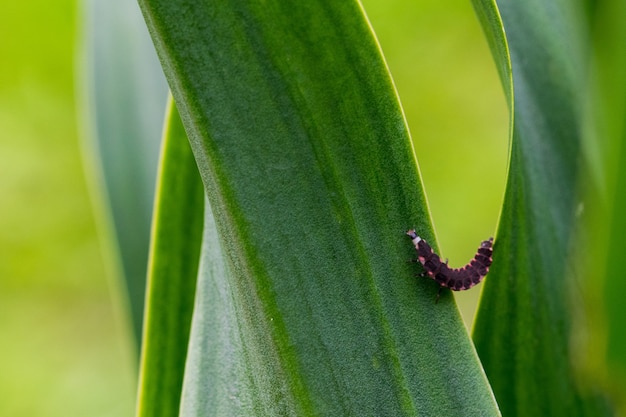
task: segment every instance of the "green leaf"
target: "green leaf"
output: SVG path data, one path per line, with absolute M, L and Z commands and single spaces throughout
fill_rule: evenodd
M 406 126 L 387 71 L 370 28 L 357 2 L 310 1 L 297 3 L 277 0 L 262 3 L 241 1 L 207 2 L 148 0 L 140 2 L 194 151 L 216 222 L 213 231 L 209 215 L 205 220 L 205 239 L 182 403 L 182 415 L 499 415 L 495 402 L 449 291 L 435 305 L 436 283 L 413 276 L 420 270 L 406 261 L 415 255 L 405 231 L 414 226 L 430 243 L 435 243 Z
M 146 312 L 142 350 L 137 416 L 155 417 L 176 415 L 179 410 L 186 356 L 190 331 L 201 246 L 204 193 L 197 167 L 176 107 L 170 99 L 166 120 L 157 192 L 151 245 L 147 292 Z
M 570 245 L 576 244 L 576 211 L 580 209 L 581 198 L 578 180 L 584 172 L 581 167 L 582 115 L 586 50 L 584 40 L 589 35 L 583 11 L 576 2 L 538 1 L 521 2 L 501 1 L 499 5 L 511 57 L 514 92 L 511 155 L 506 193 L 494 250 L 494 262 L 484 287 L 473 333 L 476 347 L 503 414 L 507 416 L 551 416 L 606 415 L 603 404 L 590 396 L 578 385 L 572 368 L 573 356 L 570 346 L 573 312 L 569 297 L 578 290 L 569 263 Z M 492 25 L 484 25 L 486 33 L 498 29 Z M 503 61 L 507 58 L 500 52 L 495 61 Z
M 91 0 L 87 2 L 86 36 L 87 62 L 86 89 L 89 95 L 90 111 L 94 142 L 88 144 L 90 153 L 98 156 L 88 162 L 88 166 L 96 166 L 95 173 L 100 187 L 98 201 L 104 213 L 105 227 L 112 229 L 104 234 L 112 234 L 126 289 L 133 331 L 139 349 L 141 336 L 150 230 L 161 129 L 167 94 L 167 86 L 148 34 L 144 28 L 140 12 L 135 2 L 130 0 Z

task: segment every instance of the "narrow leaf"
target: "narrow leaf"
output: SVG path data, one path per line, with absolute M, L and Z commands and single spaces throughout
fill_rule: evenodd
M 144 0 L 141 4 L 192 145 L 212 208 L 224 265 L 204 251 L 182 406 L 183 415 L 498 415 L 497 407 L 450 293 L 446 292 L 435 305 L 436 283 L 414 277 L 420 269 L 406 261 L 416 255 L 404 231 L 414 226 L 425 239 L 435 243 L 406 127 L 387 71 L 364 15 L 356 2 L 311 1 L 297 3 L 281 0 L 260 3 L 235 0 L 219 2 Z
M 141 361 L 137 416 L 153 417 L 178 415 L 191 322 L 200 254 L 204 194 L 198 170 L 175 104 L 170 100 L 167 113 L 156 198 L 151 245 L 147 292 L 146 312 Z

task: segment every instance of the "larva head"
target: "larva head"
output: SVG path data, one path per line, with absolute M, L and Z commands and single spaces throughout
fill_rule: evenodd
M 408 233 L 406 233 L 412 240 L 413 244 L 417 247 L 418 243 L 423 239 L 417 235 L 415 230 L 413 229 L 410 230 L 406 232 Z
M 481 244 L 481 248 L 491 248 L 493 244 L 493 237 L 490 237 L 489 240 L 483 241 Z

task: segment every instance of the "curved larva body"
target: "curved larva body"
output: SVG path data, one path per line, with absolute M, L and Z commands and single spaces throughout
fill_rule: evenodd
M 455 269 L 448 267 L 447 262 L 443 262 L 439 256 L 435 254 L 429 244 L 423 239 L 418 236 L 414 230 L 410 230 L 406 233 L 412 240 L 417 252 L 419 261 L 423 266 L 424 270 L 424 274 L 436 281 L 442 288 L 445 287 L 457 291 L 466 290 L 481 282 L 488 272 L 492 261 L 492 254 L 493 238 L 482 242 L 473 259 L 466 265 L 460 268 Z

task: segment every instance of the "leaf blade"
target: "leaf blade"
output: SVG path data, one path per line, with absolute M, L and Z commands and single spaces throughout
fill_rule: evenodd
M 146 302 L 137 409 L 137 416 L 175 416 L 179 409 L 194 301 L 200 253 L 204 195 L 201 180 L 187 138 L 174 103 L 170 98 L 168 105 L 156 196 L 147 283 Z
M 357 4 L 318 1 L 302 4 L 274 1 L 262 5 L 236 1 L 193 6 L 194 14 L 181 13 L 192 3 L 150 0 L 141 3 L 192 143 L 215 218 L 226 263 L 222 286 L 235 305 L 226 326 L 234 336 L 221 351 L 244 352 L 227 357 L 239 366 L 238 378 L 207 361 L 220 355 L 198 354 L 199 362 L 188 366 L 208 367 L 206 371 L 185 381 L 186 393 L 197 399 L 214 385 L 239 394 L 231 405 L 198 401 L 183 404 L 184 415 L 202 415 L 206 413 L 276 415 L 404 415 L 471 414 L 498 415 L 497 407 L 452 299 L 447 293 L 435 305 L 436 284 L 426 280 L 414 280 L 414 269 L 406 262 L 414 252 L 404 232 L 414 224 L 431 243 L 434 239 L 405 123 L 378 47 Z M 207 346 L 208 338 L 192 338 L 192 346 Z M 203 327 L 205 315 L 198 314 L 194 329 Z

